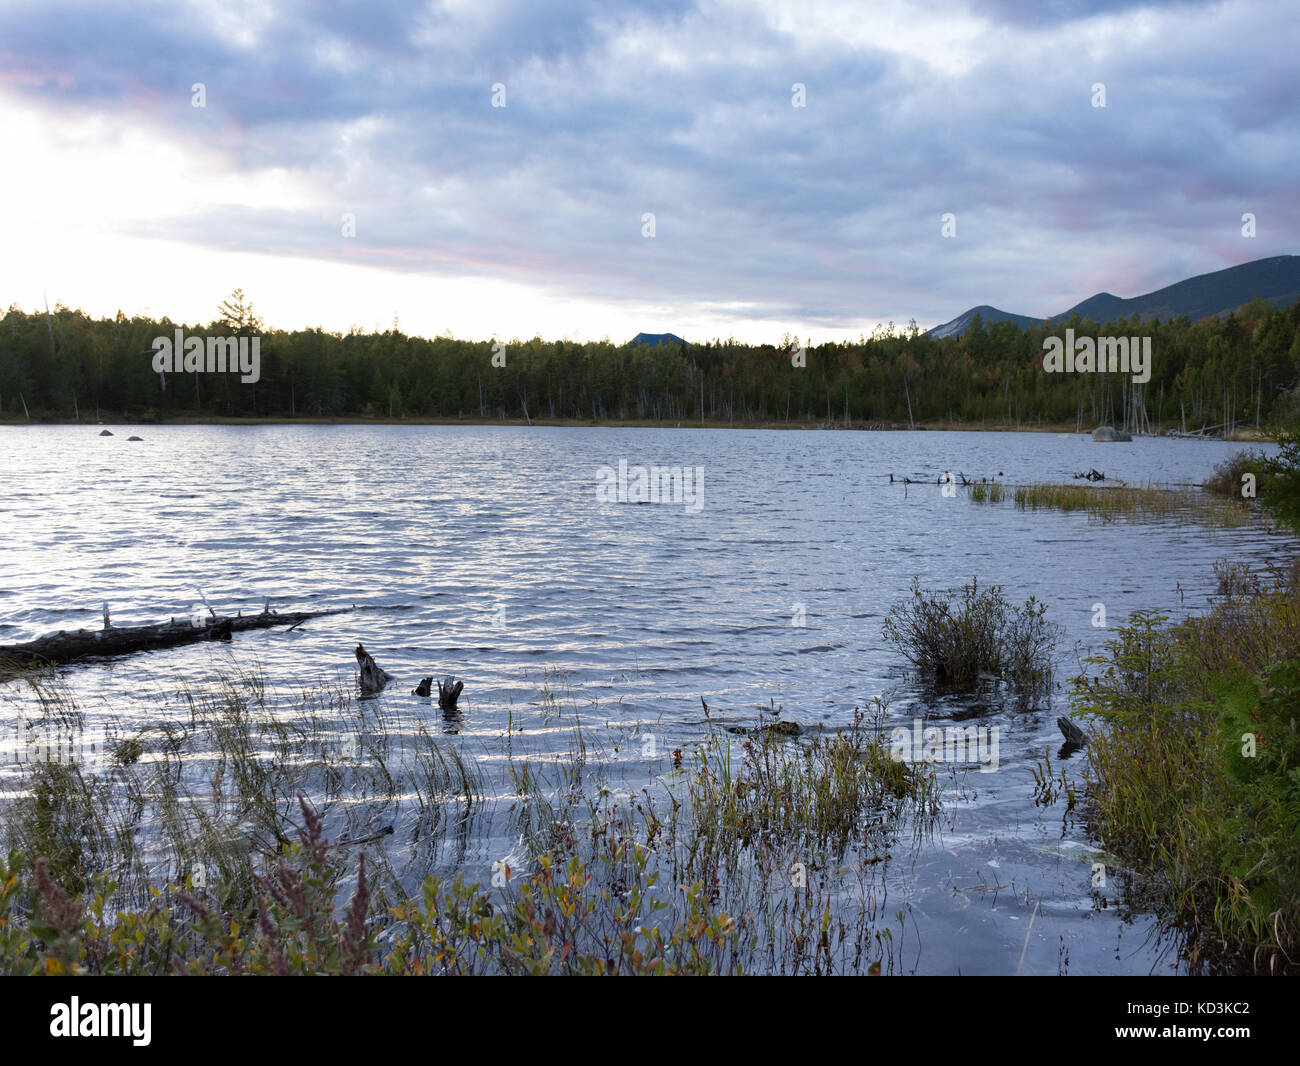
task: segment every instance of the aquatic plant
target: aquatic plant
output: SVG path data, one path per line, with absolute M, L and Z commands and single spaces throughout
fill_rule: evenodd
M 711 722 L 702 743 L 657 755 L 663 788 L 616 792 L 605 777 L 622 741 L 606 748 L 549 686 L 540 719 L 571 723 L 568 753 L 503 761 L 504 780 L 487 785 L 456 746 L 388 719 L 378 701 L 354 701 L 345 687 L 324 686 L 293 701 L 277 700 L 256 676 L 222 679 L 210 690 L 183 693 L 184 719 L 132 733 L 136 759 L 33 759 L 0 807 L 0 827 L 12 848 L 0 871 L 0 973 L 335 973 L 829 973 L 893 971 L 906 936 L 906 910 L 885 911 L 889 849 L 922 838 L 941 816 L 940 791 L 934 768 L 895 763 L 883 738 L 884 703 L 835 732 L 755 728 L 740 739 Z M 508 806 L 509 829 L 523 849 L 484 866 L 467 860 L 463 844 L 490 791 Z M 440 863 L 434 842 L 446 836 L 461 842 L 457 858 Z M 391 816 L 400 827 L 401 844 L 382 821 Z
M 898 647 L 911 663 L 941 683 L 956 686 L 974 686 L 985 674 L 1030 690 L 1050 682 L 1053 671 L 1053 656 L 1062 628 L 1046 620 L 1046 606 L 1032 597 L 1019 607 L 1008 602 L 1000 586 L 979 587 L 978 578 L 956 590 L 924 591 L 914 576 L 910 598 L 893 606 L 883 625 L 884 637 Z

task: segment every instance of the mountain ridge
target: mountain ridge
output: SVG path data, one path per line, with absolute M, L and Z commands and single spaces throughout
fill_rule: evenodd
M 925 335 L 939 338 L 964 335 L 977 313 L 986 325 L 1001 321 L 1011 321 L 1022 329 L 1048 321 L 1062 322 L 1075 313 L 1103 324 L 1121 318 L 1168 321 L 1183 315 L 1194 321 L 1228 314 L 1255 298 L 1261 298 L 1277 306 L 1288 306 L 1300 299 L 1300 255 L 1282 255 L 1269 257 L 1194 276 L 1139 296 L 1122 298 L 1108 292 L 1094 294 L 1060 314 L 1046 319 L 1006 312 L 989 305 L 980 305 L 928 331 Z

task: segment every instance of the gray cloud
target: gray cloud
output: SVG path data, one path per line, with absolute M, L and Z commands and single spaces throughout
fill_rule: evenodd
M 952 17 L 982 20 L 965 57 L 907 52 L 874 37 L 851 6 L 842 33 L 814 34 L 815 21 L 766 22 L 760 10 L 721 5 L 653 4 L 610 12 L 604 4 L 278 5 L 268 17 L 235 8 L 217 22 L 167 5 L 42 1 L 0 10 L 0 88 L 54 114 L 93 114 L 220 152 L 240 172 L 284 166 L 314 191 L 317 203 L 268 209 L 216 204 L 194 215 L 159 219 L 135 232 L 243 251 L 335 257 L 424 273 L 512 278 L 573 297 L 694 307 L 746 301 L 775 323 L 855 328 L 881 317 L 935 324 L 978 302 L 1036 315 L 1053 313 L 1104 287 L 1124 296 L 1248 259 L 1296 250 L 1298 28 L 1267 3 L 1183 4 L 974 2 L 949 6 Z M 342 211 L 357 213 L 358 239 L 344 247 L 337 225 Z M 1237 236 L 1243 210 L 1261 218 L 1259 240 Z M 928 4 L 916 16 L 922 39 L 943 21 Z M 206 83 L 209 108 L 190 108 L 190 84 Z M 957 215 L 957 239 L 940 238 L 941 213 Z M 508 107 L 490 107 L 491 84 L 506 83 Z M 791 84 L 806 84 L 808 107 L 791 107 Z M 642 212 L 656 214 L 656 239 L 641 237 Z M 1107 108 L 1090 106 L 1093 83 L 1106 83 Z

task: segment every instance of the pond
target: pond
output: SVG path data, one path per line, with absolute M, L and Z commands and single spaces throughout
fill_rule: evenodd
M 514 800 L 493 768 L 506 758 L 565 756 L 579 720 L 598 755 L 589 766 L 613 789 L 663 789 L 664 759 L 706 737 L 705 700 L 715 727 L 755 725 L 760 705 L 801 726 L 833 730 L 882 697 L 890 724 L 977 722 L 998 731 L 997 768 L 969 767 L 952 779 L 942 827 L 889 869 L 889 913 L 907 912 L 891 968 L 903 973 L 1149 973 L 1177 968 L 1153 921 L 1094 884 L 1096 863 L 1112 861 L 1060 805 L 1036 806 L 1033 769 L 1062 743 L 1055 719 L 1069 710 L 1066 680 L 1106 638 L 1097 607 L 1112 627 L 1136 609 L 1178 615 L 1203 608 L 1214 587 L 1213 562 L 1226 557 L 1258 566 L 1291 557 L 1294 543 L 1257 523 L 1215 531 L 1177 519 L 1096 521 L 1083 514 L 977 504 L 934 483 L 945 471 L 1013 483 L 1066 480 L 1093 467 L 1129 483 L 1199 483 L 1241 444 L 1148 438 L 1104 445 L 1079 434 L 417 426 L 111 427 L 0 428 L 8 475 L 0 509 L 0 644 L 100 623 L 104 601 L 118 625 L 189 616 L 206 601 L 218 612 L 350 606 L 357 610 L 304 624 L 60 671 L 91 733 L 102 719 L 127 732 L 178 712 L 177 691 L 215 685 L 217 677 L 254 674 L 284 699 L 320 683 L 351 687 L 358 642 L 396 679 L 373 708 L 396 732 L 424 726 L 500 785 L 460 846 L 431 855 L 431 867 L 486 882 L 494 863 L 520 849 L 505 811 Z M 1026 706 L 1001 699 L 936 697 L 916 682 L 880 628 L 891 606 L 907 597 L 913 576 L 928 588 L 998 583 L 1016 603 L 1036 596 L 1064 631 L 1056 691 Z M 32 759 L 31 694 L 11 682 L 0 693 L 0 760 L 12 779 Z M 466 682 L 455 719 L 410 693 L 421 677 L 453 674 Z M 637 506 L 638 468 L 680 468 L 687 492 Z M 349 827 L 397 821 L 384 849 L 411 851 L 414 813 L 350 813 Z

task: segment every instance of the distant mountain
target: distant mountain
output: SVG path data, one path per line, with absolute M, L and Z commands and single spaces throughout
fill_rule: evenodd
M 928 331 L 927 335 L 937 338 L 963 335 L 969 328 L 974 318 L 978 314 L 986 326 L 1002 321 L 1011 321 L 1021 328 L 1039 324 L 1041 320 L 1002 311 L 989 305 L 980 305 L 969 310 L 956 319 Z
M 682 338 L 670 333 L 652 334 L 642 332 L 637 334 L 630 343 L 634 345 L 644 344 L 654 346 L 665 344 L 680 345 L 685 343 Z
M 1289 255 L 1272 257 L 1193 277 L 1147 294 L 1126 299 L 1105 292 L 1096 294 L 1053 318 L 1058 322 L 1067 319 L 1074 313 L 1102 324 L 1120 318 L 1168 321 L 1181 315 L 1195 321 L 1214 316 L 1224 316 L 1255 298 L 1261 298 L 1279 307 L 1290 306 L 1300 299 L 1300 256 Z M 1041 324 L 1044 320 L 1009 313 L 984 305 L 972 309 L 955 319 L 929 331 L 927 335 L 938 338 L 964 335 L 976 313 L 981 314 L 986 325 L 996 321 L 1011 320 L 1021 327 Z
M 1068 319 L 1072 313 L 1077 312 L 1081 318 L 1090 318 L 1100 323 L 1104 323 L 1124 315 L 1124 305 L 1145 299 L 1144 297 L 1138 297 L 1133 300 L 1126 300 L 1109 293 L 1098 293 L 1076 305 L 1059 317 Z

